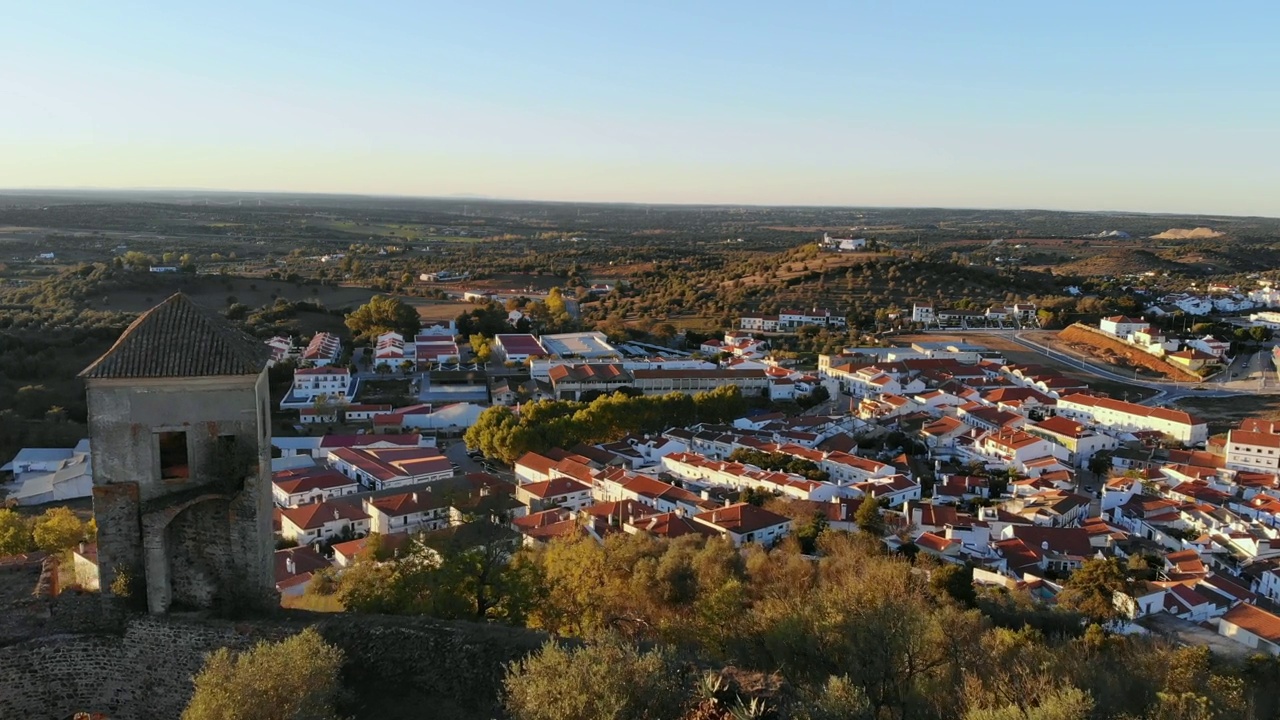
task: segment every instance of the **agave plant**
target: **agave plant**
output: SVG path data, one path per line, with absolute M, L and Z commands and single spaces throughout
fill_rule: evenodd
M 771 714 L 771 709 L 767 703 L 763 699 L 756 697 L 751 698 L 749 702 L 744 702 L 742 698 L 738 697 L 736 703 L 730 709 L 730 715 L 735 720 L 763 720 Z
M 703 699 L 715 703 L 719 702 L 722 696 L 728 689 L 728 684 L 725 678 L 721 674 L 711 671 L 706 671 L 700 677 L 698 683 L 699 696 Z

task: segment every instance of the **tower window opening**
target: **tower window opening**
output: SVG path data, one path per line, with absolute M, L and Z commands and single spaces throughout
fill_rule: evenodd
M 190 479 L 190 470 L 186 432 L 178 431 L 156 433 L 159 452 L 161 479 L 166 480 L 176 479 L 183 480 Z

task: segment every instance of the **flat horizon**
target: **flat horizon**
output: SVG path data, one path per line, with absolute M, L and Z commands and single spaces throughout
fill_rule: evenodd
M 235 195 L 342 197 L 376 199 L 380 198 L 412 200 L 460 201 L 507 203 L 655 206 L 674 207 L 726 207 L 848 209 L 989 211 L 998 212 L 1037 212 L 1201 218 L 1260 219 L 1280 219 L 1280 215 L 1242 214 L 1210 212 L 1114 209 L 1061 208 L 1028 206 L 916 205 L 827 203 L 663 201 L 558 199 L 518 197 L 502 197 L 465 193 L 433 195 L 390 193 L 370 193 L 349 191 L 247 190 L 195 187 L 134 187 L 51 186 L 47 187 L 0 187 L 0 194 L 49 193 L 201 193 Z

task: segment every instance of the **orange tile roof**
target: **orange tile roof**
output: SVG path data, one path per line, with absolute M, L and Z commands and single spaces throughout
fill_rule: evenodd
M 1239 604 L 1223 615 L 1222 619 L 1274 644 L 1280 644 L 1280 617 L 1249 604 Z

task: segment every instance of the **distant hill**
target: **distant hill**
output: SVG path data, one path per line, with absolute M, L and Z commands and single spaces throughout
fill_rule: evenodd
M 1185 229 L 1173 228 L 1167 230 L 1161 233 L 1151 236 L 1152 239 L 1207 239 L 1221 237 L 1224 233 L 1205 227 L 1198 227 L 1190 230 Z

